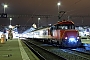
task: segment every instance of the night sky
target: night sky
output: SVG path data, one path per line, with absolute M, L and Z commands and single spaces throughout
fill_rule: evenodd
M 8 6 L 9 7 L 5 9 L 5 11 L 7 14 L 18 15 L 28 15 L 26 14 L 31 15 L 50 15 L 54 16 L 47 19 L 48 18 L 41 18 L 40 21 L 40 26 L 44 26 L 48 24 L 53 24 L 57 22 L 58 20 L 58 16 L 57 18 L 58 12 L 58 8 L 57 3 L 60 2 L 61 2 L 61 6 L 60 4 L 59 9 L 61 11 L 65 11 L 67 12 L 63 15 L 66 16 L 80 16 L 78 17 L 68 18 L 73 21 L 74 21 L 76 25 L 90 25 L 90 16 L 89 18 L 90 14 L 90 0 L 0 0 L 0 13 L 3 13 L 4 11 L 3 4 L 7 4 Z M 13 17 L 12 20 L 13 18 L 12 23 L 12 25 L 20 24 L 21 25 L 30 25 L 30 26 L 34 23 L 36 23 L 37 25 L 38 21 L 38 17 L 31 18 L 31 16 L 29 17 Z M 0 18 L 0 25 L 9 25 L 10 23 L 9 18 Z M 68 17 L 62 17 L 61 20 L 66 19 L 67 21 Z

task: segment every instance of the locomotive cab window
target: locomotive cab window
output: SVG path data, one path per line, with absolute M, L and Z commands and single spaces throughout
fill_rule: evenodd
M 75 29 L 75 26 L 73 25 L 59 25 L 59 24 L 54 27 L 57 29 Z

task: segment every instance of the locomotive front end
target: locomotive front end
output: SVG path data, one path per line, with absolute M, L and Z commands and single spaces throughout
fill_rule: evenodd
M 50 30 L 51 32 L 51 36 L 55 39 L 53 40 L 57 41 L 57 44 L 59 44 L 64 47 L 77 47 L 81 46 L 81 40 L 79 36 L 79 32 L 75 29 L 75 26 L 73 22 L 68 20 L 64 20 L 64 21 L 59 22 L 53 26 L 52 26 Z
M 66 47 L 77 47 L 81 46 L 81 40 L 79 36 L 79 34 L 77 30 L 65 30 L 64 34 L 63 35 L 62 41 L 62 45 Z

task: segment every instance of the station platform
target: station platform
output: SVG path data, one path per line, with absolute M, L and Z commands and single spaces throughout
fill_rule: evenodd
M 17 39 L 12 39 L 14 40 L 8 40 L 4 42 L 6 43 L 0 43 L 0 60 L 41 60 L 30 50 L 29 49 L 21 40 Z
M 87 38 L 85 39 L 81 39 L 81 42 L 84 43 L 90 44 L 90 37 L 89 39 Z

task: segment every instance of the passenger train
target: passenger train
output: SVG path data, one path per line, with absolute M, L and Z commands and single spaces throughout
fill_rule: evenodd
M 29 35 L 28 39 L 29 38 L 32 38 L 38 40 L 46 41 L 52 44 L 57 44 L 64 47 L 77 47 L 81 46 L 81 40 L 79 36 L 79 33 L 76 29 L 75 31 L 75 27 L 74 22 L 73 22 L 69 20 L 64 20 L 59 22 L 58 22 L 55 24 L 51 26 L 43 28 L 37 29 L 28 33 Z

